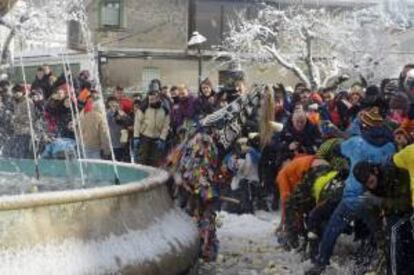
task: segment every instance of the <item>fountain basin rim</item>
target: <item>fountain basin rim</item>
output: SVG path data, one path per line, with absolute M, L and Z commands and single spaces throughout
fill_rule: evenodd
M 169 179 L 169 174 L 163 170 L 137 164 L 131 164 L 127 163 L 115 162 L 115 165 L 143 171 L 149 174 L 147 177 L 138 181 L 120 185 L 114 185 L 99 187 L 94 187 L 86 189 L 79 189 L 63 191 L 55 191 L 51 192 L 35 193 L 16 195 L 5 195 L 0 198 L 0 211 L 21 209 L 39 207 L 43 206 L 56 205 L 82 202 L 86 201 L 104 199 L 112 197 L 124 196 L 134 192 L 145 192 L 165 183 Z M 99 164 L 107 164 L 108 168 L 112 169 L 113 162 L 101 160 L 80 160 L 81 162 Z

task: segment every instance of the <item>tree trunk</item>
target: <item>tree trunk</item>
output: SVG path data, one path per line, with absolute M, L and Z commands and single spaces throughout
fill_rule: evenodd
M 307 29 L 303 30 L 304 39 L 305 37 L 307 55 L 305 59 L 305 62 L 308 68 L 310 84 L 311 85 L 311 89 L 314 90 L 318 89 L 320 85 L 320 76 L 318 72 L 318 70 L 313 62 L 313 55 L 312 46 L 313 38 L 312 36 Z
M 13 39 L 16 33 L 15 29 L 12 29 L 8 35 L 3 45 L 1 54 L 0 65 L 4 65 L 5 64 L 9 61 L 10 53 L 9 49 L 10 47 L 11 42 Z

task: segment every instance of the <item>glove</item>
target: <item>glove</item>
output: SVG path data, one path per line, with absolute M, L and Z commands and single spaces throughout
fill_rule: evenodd
M 140 143 L 140 138 L 136 137 L 135 137 L 133 139 L 133 148 L 135 151 L 139 149 Z
M 158 139 L 156 142 L 156 144 L 157 150 L 164 151 L 165 149 L 165 141 L 161 139 Z

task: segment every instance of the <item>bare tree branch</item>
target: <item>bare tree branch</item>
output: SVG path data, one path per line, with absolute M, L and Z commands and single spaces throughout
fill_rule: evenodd
M 264 46 L 264 47 L 276 60 L 280 65 L 289 70 L 293 72 L 300 80 L 304 82 L 306 86 L 311 87 L 311 84 L 308 78 L 304 72 L 299 68 L 293 64 L 286 61 L 277 50 L 275 47 Z

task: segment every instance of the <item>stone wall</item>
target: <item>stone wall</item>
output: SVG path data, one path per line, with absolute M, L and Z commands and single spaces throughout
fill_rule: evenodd
M 122 12 L 123 12 L 121 28 L 117 29 L 107 29 L 100 26 L 100 10 L 99 0 L 95 0 L 87 6 L 88 11 L 89 25 L 94 35 L 94 42 L 105 48 L 147 48 L 170 49 L 186 49 L 188 30 L 188 0 L 123 0 Z

